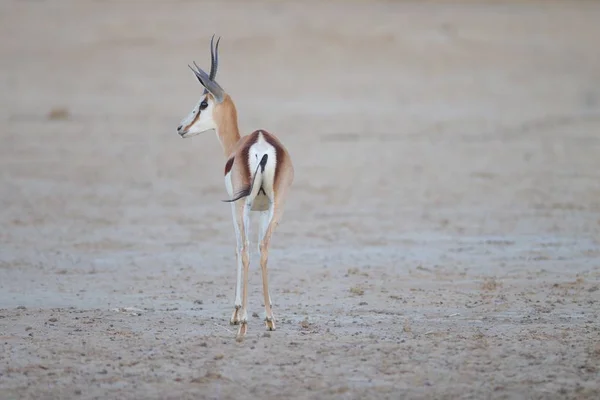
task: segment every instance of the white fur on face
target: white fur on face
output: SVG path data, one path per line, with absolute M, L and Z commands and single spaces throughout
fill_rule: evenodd
M 184 126 L 180 132 L 181 136 L 185 138 L 197 135 L 212 129 L 217 128 L 212 117 L 212 113 L 214 108 L 214 102 L 208 95 L 204 95 L 189 114 L 182 120 L 180 125 Z M 205 100 L 208 105 L 204 110 L 200 109 L 201 105 Z

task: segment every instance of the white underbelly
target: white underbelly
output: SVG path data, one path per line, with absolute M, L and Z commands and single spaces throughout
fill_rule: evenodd
M 230 199 L 233 195 L 233 189 L 231 179 L 231 171 L 226 174 L 224 179 L 225 181 L 226 190 L 229 197 Z
M 265 211 L 269 209 L 270 205 L 270 201 L 268 197 L 262 192 L 264 191 L 260 191 L 253 201 L 251 210 L 254 211 Z
M 260 190 L 257 196 L 253 199 L 251 210 L 254 211 L 265 211 L 269 210 L 270 206 L 270 198 L 266 195 L 264 190 Z M 230 198 L 233 196 L 233 188 L 231 180 L 231 172 L 225 176 L 225 184 L 227 192 Z

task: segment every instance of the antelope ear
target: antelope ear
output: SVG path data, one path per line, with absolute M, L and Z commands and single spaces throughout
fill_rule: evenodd
M 224 91 L 219 84 L 214 81 L 210 79 L 209 75 L 204 71 L 194 62 L 195 69 L 188 65 L 188 66 L 194 73 L 198 80 L 204 87 L 207 91 L 211 93 L 217 102 L 218 103 L 222 103 L 224 96 Z

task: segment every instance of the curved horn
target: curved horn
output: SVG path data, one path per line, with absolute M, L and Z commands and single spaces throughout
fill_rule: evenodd
M 218 67 L 218 49 L 219 43 L 221 38 L 219 37 L 216 43 L 216 46 L 213 46 L 214 37 L 214 33 L 211 39 L 211 67 L 210 71 L 209 78 L 212 82 L 215 78 L 217 73 Z

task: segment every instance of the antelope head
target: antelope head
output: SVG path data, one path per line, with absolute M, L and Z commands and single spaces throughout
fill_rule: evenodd
M 223 101 L 225 96 L 225 92 L 215 80 L 218 67 L 218 49 L 220 37 L 214 46 L 214 34 L 211 41 L 211 66 L 209 75 L 204 71 L 194 62 L 194 67 L 188 65 L 204 88 L 201 98 L 191 111 L 181 122 L 177 129 L 179 135 L 183 138 L 191 137 L 212 129 L 216 129 L 216 124 L 213 115 L 214 111 Z

